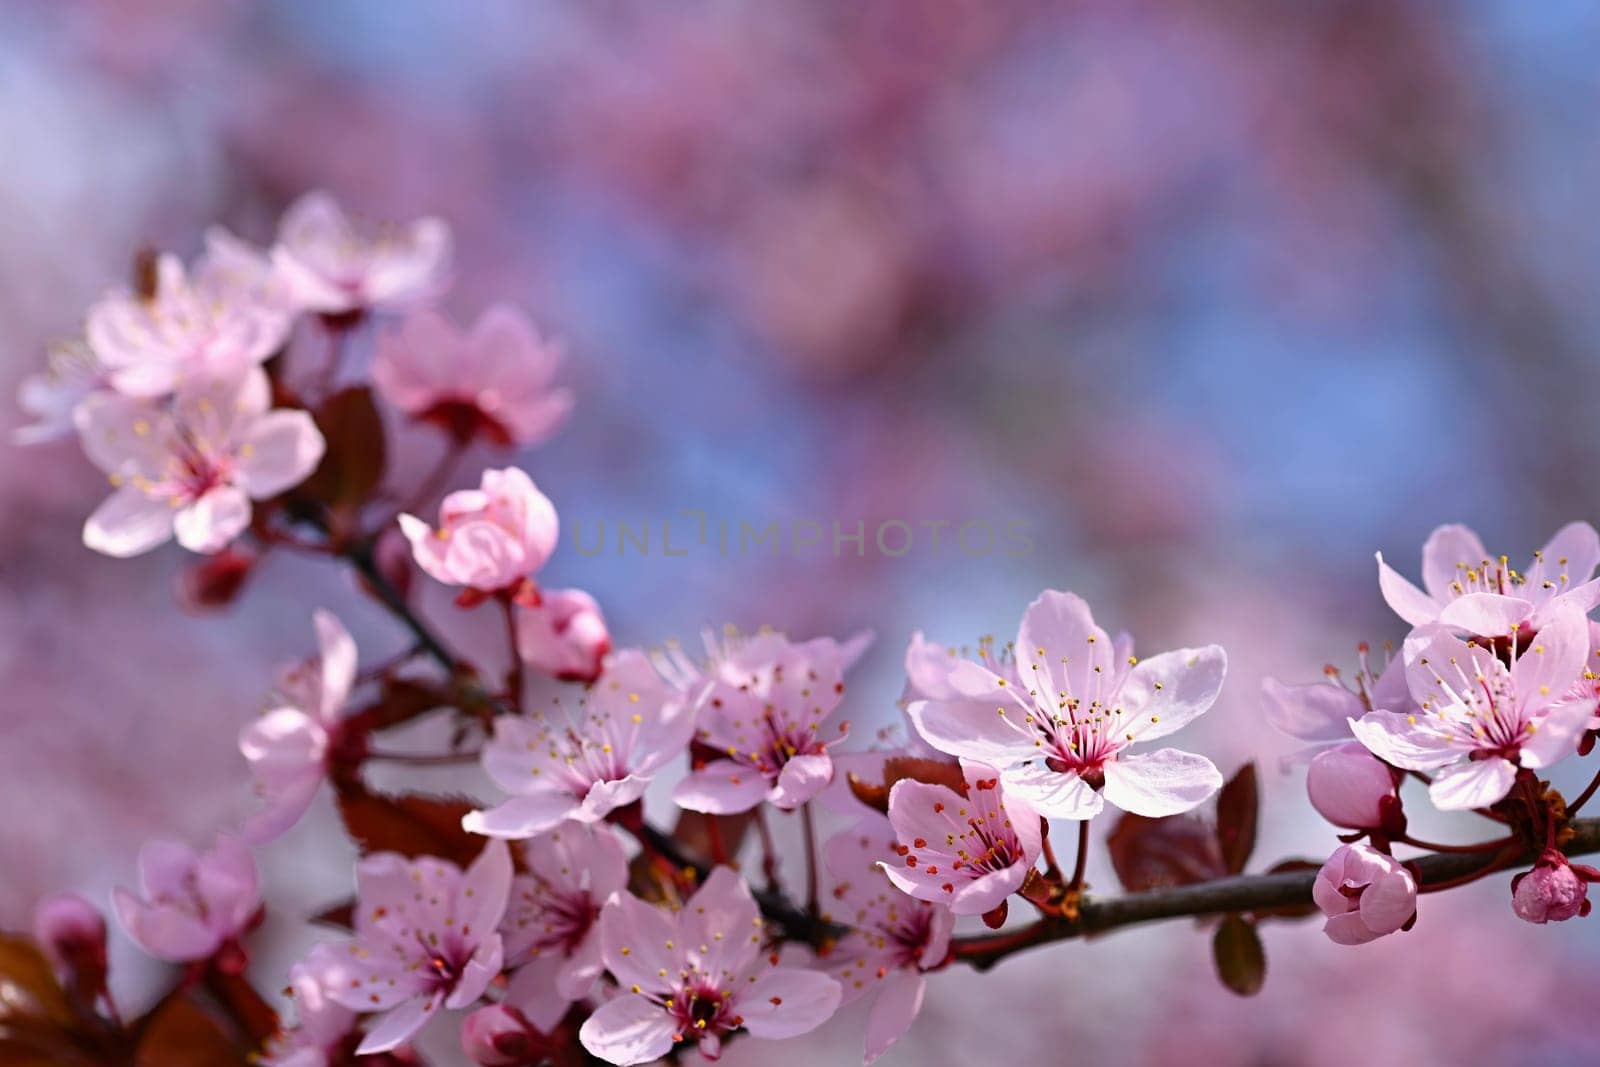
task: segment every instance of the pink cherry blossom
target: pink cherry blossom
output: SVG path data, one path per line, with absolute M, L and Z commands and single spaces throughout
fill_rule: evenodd
M 1395 820 L 1399 813 L 1398 781 L 1396 772 L 1374 756 L 1360 743 L 1352 741 L 1320 751 L 1311 761 L 1307 771 L 1307 792 L 1312 805 L 1322 817 L 1335 825 L 1351 829 L 1376 830 Z
M 1489 649 L 1457 638 L 1441 624 L 1417 630 L 1407 640 L 1403 651 L 1410 690 L 1419 707 L 1413 715 L 1373 710 L 1351 724 L 1357 739 L 1381 760 L 1407 770 L 1436 771 L 1429 792 L 1435 806 L 1445 810 L 1471 809 L 1495 804 L 1509 792 L 1519 767 L 1543 769 L 1572 754 L 1596 707 L 1592 684 L 1579 688 L 1589 651 L 1587 620 L 1571 605 L 1550 616 L 1534 640 L 1508 668 Z
M 827 917 L 848 927 L 825 957 L 822 966 L 841 983 L 844 1004 L 868 995 L 876 996 L 867 1020 L 866 1063 L 872 1063 L 908 1030 L 920 1009 L 925 987 L 924 974 L 945 964 L 955 919 L 948 907 L 909 897 L 889 883 L 881 863 L 894 858 L 895 837 L 891 825 L 879 815 L 829 840 L 824 849 L 826 863 L 836 882 L 833 893 L 838 908 Z
M 762 951 L 762 920 L 747 885 L 732 870 L 719 866 L 679 912 L 667 913 L 625 892 L 615 895 L 601 916 L 603 962 L 625 992 L 598 1008 L 582 1025 L 579 1038 L 590 1053 L 618 1066 L 644 1063 L 666 1056 L 677 1044 L 694 1043 L 703 1057 L 717 1059 L 725 1036 L 740 1029 L 757 1038 L 780 1039 L 807 1033 L 831 1017 L 842 1000 L 837 980 L 817 971 L 774 965 Z
M 532 445 L 549 437 L 569 413 L 573 402 L 571 391 L 554 387 L 551 382 L 561 358 L 559 348 L 541 339 L 523 314 L 510 306 L 498 305 L 488 310 L 466 334 L 444 315 L 429 308 L 413 312 L 403 322 L 380 337 L 371 370 L 374 385 L 391 405 L 421 420 L 434 422 L 466 441 L 479 432 L 498 445 Z
M 1306 743 L 1306 747 L 1285 759 L 1286 765 L 1304 762 L 1326 747 L 1347 742 L 1353 738 L 1348 721 L 1376 708 L 1406 713 L 1416 710 L 1406 682 L 1403 660 L 1398 655 L 1390 658 L 1380 672 L 1373 672 L 1366 643 L 1359 646 L 1358 670 L 1350 678 L 1331 666 L 1325 668 L 1326 681 L 1310 684 L 1285 684 L 1271 677 L 1263 680 L 1261 688 L 1262 703 L 1268 723 L 1284 735 Z
M 200 854 L 180 842 L 160 840 L 148 842 L 139 853 L 140 895 L 119 887 L 113 891 L 113 907 L 125 931 L 147 954 L 173 963 L 205 959 L 242 935 L 254 921 L 260 905 L 258 871 L 249 850 L 237 839 L 219 834 L 211 851 Z
M 1600 875 L 1594 868 L 1577 868 L 1559 851 L 1550 849 L 1543 854 L 1532 870 L 1520 874 L 1513 881 L 1513 911 L 1520 918 L 1530 923 L 1543 924 L 1553 921 L 1564 921 L 1589 914 L 1592 906 L 1587 898 L 1587 883 Z
M 517 646 L 520 657 L 532 667 L 559 680 L 591 682 L 598 676 L 611 646 L 609 631 L 598 603 L 586 591 L 570 590 L 542 590 L 539 603 L 519 609 L 517 616 Z
M 1328 918 L 1323 929 L 1330 939 L 1341 945 L 1360 945 L 1400 930 L 1411 922 L 1416 912 L 1417 885 L 1411 873 L 1396 860 L 1364 844 L 1347 844 L 1337 849 L 1319 871 L 1313 885 L 1313 900 Z
M 366 856 L 357 866 L 358 893 L 354 912 L 355 940 L 322 950 L 317 962 L 328 969 L 327 995 L 345 1007 L 360 1013 L 380 1013 L 357 1050 L 360 1055 L 388 1051 L 407 1041 L 442 1007 L 459 1010 L 477 1001 L 502 969 L 503 947 L 498 928 L 507 904 L 514 871 L 506 844 L 495 840 L 466 871 L 433 856 L 410 860 L 391 852 Z
M 156 260 L 154 292 L 148 296 L 124 290 L 107 295 L 89 311 L 86 338 L 114 390 L 134 398 L 151 398 L 167 395 L 193 377 L 237 377 L 273 355 L 286 341 L 292 319 L 284 309 L 237 286 L 233 272 L 203 259 L 190 274 L 178 257 L 168 254 Z
M 331 983 L 346 974 L 335 947 L 324 944 L 316 947 L 306 958 L 290 967 L 287 991 L 293 1001 L 296 1019 L 295 1025 L 285 1028 L 268 1043 L 261 1061 L 263 1067 L 329 1067 L 344 1062 L 342 1054 L 354 1027 L 357 1014 L 331 997 Z
M 463 1054 L 477 1067 L 521 1067 L 546 1061 L 541 1052 L 540 1034 L 512 1004 L 508 993 L 507 1001 L 483 1006 L 470 1013 L 462 1023 L 460 1042 Z
M 827 638 L 796 644 L 780 634 L 763 634 L 746 643 L 720 664 L 702 694 L 695 741 L 720 755 L 695 768 L 675 789 L 674 800 L 688 810 L 725 814 L 745 811 L 765 801 L 783 810 L 793 810 L 817 794 L 832 781 L 833 763 L 827 749 L 845 736 L 847 723 L 824 733 L 824 724 L 837 708 L 844 692 L 841 646 Z
M 974 659 L 995 675 L 1006 678 L 1009 684 L 1020 684 L 1012 651 L 1009 647 L 998 655 L 995 651 L 993 639 L 986 637 L 977 643 L 975 656 L 967 656 L 963 650 L 929 641 L 919 631 L 913 633 L 904 660 L 906 679 L 898 705 L 903 715 L 909 706 L 920 701 L 957 699 L 959 695 L 950 682 L 950 675 L 964 659 Z M 899 746 L 912 755 L 946 759 L 946 754 L 931 746 L 911 724 L 908 717 L 905 722 L 907 735 Z
M 838 662 L 840 672 L 849 671 L 871 644 L 874 635 L 869 631 L 861 631 L 841 642 L 828 636 L 797 643 L 783 633 L 767 628 L 748 635 L 729 625 L 719 635 L 708 627 L 700 633 L 705 655 L 698 661 L 686 654 L 677 642 L 669 642 L 664 650 L 652 656 L 657 667 L 670 684 L 684 693 L 701 694 L 710 682 L 719 679 L 733 686 L 761 683 L 770 679 L 774 664 L 780 659 L 793 660 L 797 657 L 814 658 L 824 663 Z
M 1129 746 L 1168 736 L 1209 709 L 1221 689 L 1227 657 L 1218 645 L 1172 651 L 1137 662 L 1094 623 L 1087 604 L 1074 594 L 1046 591 L 1026 611 L 1015 647 L 1019 684 L 975 662 L 961 660 L 947 676 L 954 698 L 915 702 L 906 709 L 918 731 L 936 749 L 997 767 L 1008 796 L 1021 798 L 1044 817 L 1074 819 L 1093 818 L 1106 801 L 1134 813 L 1156 818 L 1191 810 L 1221 788 L 1221 776 L 1209 759 L 1172 749 L 1130 755 Z
M 471 832 L 506 838 L 525 838 L 548 831 L 569 819 L 591 824 L 641 797 L 656 771 L 683 752 L 693 729 L 693 713 L 687 702 L 663 683 L 642 652 L 627 650 L 613 658 L 574 714 L 561 705 L 522 716 L 502 716 L 495 721 L 495 737 L 484 747 L 483 766 L 492 779 L 512 797 L 497 807 L 468 814 L 462 824 Z
M 78 972 L 78 977 L 94 983 L 96 978 L 103 982 L 106 965 L 106 922 L 100 911 L 80 895 L 73 893 L 61 893 L 40 901 L 34 910 L 34 933 L 36 942 L 58 974 L 65 976 Z M 82 974 L 85 967 L 96 973 Z
M 23 379 L 18 390 L 18 404 L 33 421 L 13 431 L 12 440 L 16 445 L 36 445 L 55 441 L 74 434 L 73 412 L 80 402 L 93 393 L 110 387 L 104 369 L 86 342 L 71 340 L 50 345 L 45 369 Z
M 328 754 L 336 738 L 341 715 L 355 679 L 358 653 L 351 636 L 335 616 L 320 610 L 314 616 L 321 656 L 287 676 L 278 686 L 284 700 L 243 730 L 238 744 L 252 771 L 256 790 L 265 807 L 248 821 L 242 831 L 244 838 L 258 844 L 273 839 L 293 826 L 308 808 L 326 774 Z
M 888 815 L 896 834 L 895 859 L 885 861 L 882 868 L 896 887 L 919 900 L 947 904 L 956 915 L 978 915 L 992 910 L 1020 887 L 1028 871 L 1032 869 L 1041 851 L 1041 822 L 1038 814 L 1019 799 L 1007 796 L 993 767 L 963 759 L 964 794 L 943 786 L 908 779 L 897 782 L 890 792 Z
M 529 873 L 515 877 L 502 927 L 507 967 L 521 967 L 511 982 L 517 1008 L 539 1031 L 550 1032 L 573 1003 L 589 995 L 604 969 L 597 921 L 605 901 L 628 884 L 627 858 L 613 831 L 606 827 L 572 824 L 559 827 L 528 842 L 523 849 Z
M 86 546 L 108 555 L 126 557 L 144 553 L 176 535 L 181 546 L 198 553 L 217 553 L 249 525 L 252 499 L 267 499 L 303 481 L 319 463 L 326 444 L 307 412 L 296 410 L 269 410 L 270 390 L 265 374 L 255 368 L 238 379 L 187 381 L 168 406 L 109 393 L 93 394 L 78 407 L 75 418 L 85 453 L 108 475 L 116 491 L 88 519 L 83 534 Z
M 404 226 L 359 224 L 347 216 L 329 194 L 315 191 L 300 198 L 286 212 L 279 226 L 278 240 L 271 252 L 272 261 L 297 306 L 330 315 L 362 310 L 403 308 L 432 298 L 444 290 L 448 279 L 451 242 L 449 227 L 439 219 L 425 218 Z
M 402 514 L 398 520 L 419 568 L 440 582 L 488 593 L 516 589 L 542 567 L 557 545 L 560 524 L 554 507 L 522 469 L 485 470 L 478 489 L 453 492 L 443 499 L 437 530 L 411 515 Z
M 1423 583 L 1425 592 L 1404 579 L 1378 556 L 1380 587 L 1389 606 L 1405 621 L 1417 627 L 1437 622 L 1459 632 L 1498 638 L 1523 627 L 1540 630 L 1556 612 L 1570 606 L 1585 614 L 1600 603 L 1600 581 L 1590 580 L 1600 559 L 1600 535 L 1587 523 L 1575 522 L 1561 528 L 1521 573 L 1509 566 L 1505 556 L 1491 557 L 1473 531 L 1462 525 L 1443 525 L 1434 531 L 1423 548 Z

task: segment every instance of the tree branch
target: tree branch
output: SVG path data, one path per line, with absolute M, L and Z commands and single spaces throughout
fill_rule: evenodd
M 1293 871 L 1273 874 L 1243 875 L 1099 900 L 1083 898 L 1077 920 L 1048 917 L 1029 926 L 995 934 L 956 939 L 951 948 L 954 958 L 984 971 L 1009 955 L 1038 945 L 1089 936 L 1132 925 L 1185 917 L 1268 911 L 1279 908 L 1311 905 L 1315 871 Z M 1413 861 L 1423 886 L 1445 882 L 1484 866 L 1483 854 L 1432 854 Z M 1562 850 L 1571 856 L 1600 852 L 1600 819 L 1573 820 L 1571 837 Z M 1539 850 L 1530 849 L 1500 863 L 1500 870 L 1532 862 Z

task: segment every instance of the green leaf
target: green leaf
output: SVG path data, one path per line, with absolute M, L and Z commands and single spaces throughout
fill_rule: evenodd
M 1227 872 L 1235 875 L 1243 871 L 1255 847 L 1259 804 L 1256 770 L 1253 762 L 1244 765 L 1222 788 L 1217 798 L 1217 837 Z
M 1238 915 L 1227 915 L 1219 926 L 1213 940 L 1213 954 L 1219 976 L 1228 989 L 1241 996 L 1253 996 L 1263 988 L 1266 969 L 1264 950 L 1254 924 Z

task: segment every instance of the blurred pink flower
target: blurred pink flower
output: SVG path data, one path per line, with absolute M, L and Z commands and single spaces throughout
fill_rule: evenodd
M 470 1062 L 478 1067 L 517 1067 L 542 1062 L 537 1034 L 518 1010 L 509 1003 L 511 996 L 508 991 L 507 1001 L 478 1008 L 464 1019 L 459 1035 L 462 1052 Z
M 199 854 L 180 842 L 158 840 L 147 843 L 139 853 L 140 896 L 118 886 L 113 892 L 113 907 L 128 936 L 149 955 L 174 963 L 206 959 L 240 936 L 252 924 L 260 906 L 259 883 L 255 862 L 244 844 L 231 836 L 219 835 L 211 851 Z
M 1525 571 L 1510 569 L 1505 556 L 1490 557 L 1475 532 L 1462 525 L 1446 525 L 1435 529 L 1423 548 L 1423 592 L 1389 567 L 1378 553 L 1380 587 L 1389 606 L 1405 621 L 1416 627 L 1438 622 L 1454 630 L 1489 637 L 1502 637 L 1524 626 L 1536 631 L 1548 623 L 1554 614 L 1571 606 L 1586 614 L 1600 602 L 1600 581 L 1590 580 L 1600 559 L 1600 535 L 1587 523 L 1575 522 L 1562 527 L 1533 559 Z
M 364 226 L 347 217 L 334 199 L 326 192 L 313 192 L 297 200 L 285 213 L 270 257 L 297 306 L 330 315 L 370 309 L 397 309 L 430 299 L 446 288 L 452 242 L 448 225 L 437 219 L 425 218 L 404 226 Z
M 845 736 L 848 724 L 842 724 L 834 737 L 825 741 L 820 735 L 822 725 L 837 708 L 844 692 L 842 646 L 827 637 L 798 644 L 777 633 L 766 633 L 749 640 L 714 668 L 715 676 L 701 695 L 695 741 L 719 756 L 695 767 L 673 792 L 675 802 L 690 810 L 720 814 L 741 813 L 765 801 L 790 811 L 812 798 L 832 781 L 833 763 L 827 748 Z
M 1550 849 L 1545 852 L 1531 870 L 1518 875 L 1512 882 L 1514 914 L 1530 923 L 1543 924 L 1553 921 L 1564 921 L 1589 914 L 1592 906 L 1587 898 L 1587 883 L 1600 874 L 1591 867 L 1576 868 L 1560 851 Z
M 239 747 L 252 769 L 255 790 L 265 803 L 263 809 L 246 822 L 241 835 L 257 844 L 273 839 L 294 825 L 306 811 L 325 777 L 328 752 L 334 742 L 338 723 L 356 676 L 358 658 L 356 646 L 342 623 L 329 612 L 319 610 L 314 616 L 321 655 L 285 679 L 279 687 L 285 703 L 268 711 L 240 734 Z
M 286 342 L 292 318 L 284 309 L 235 285 L 232 272 L 203 258 L 191 274 L 176 256 L 164 253 L 156 262 L 154 291 L 150 295 L 122 290 L 107 295 L 89 310 L 86 337 L 114 389 L 130 397 L 147 398 L 167 395 L 194 377 L 235 377 L 265 360 Z
M 45 370 L 26 377 L 18 388 L 18 404 L 34 421 L 13 431 L 12 442 L 19 445 L 43 444 L 69 436 L 74 432 L 73 413 L 80 402 L 91 394 L 109 387 L 104 368 L 87 343 L 81 340 L 71 340 L 50 345 Z
M 1589 652 L 1587 619 L 1570 605 L 1549 617 L 1532 644 L 1519 654 L 1509 669 L 1487 648 L 1458 639 L 1442 624 L 1419 629 L 1408 638 L 1403 651 L 1410 690 L 1419 707 L 1416 715 L 1376 710 L 1351 723 L 1357 739 L 1383 761 L 1408 770 L 1437 771 L 1428 792 L 1435 806 L 1444 810 L 1463 810 L 1492 805 L 1507 795 L 1520 767 L 1543 769 L 1576 752 L 1576 743 L 1596 709 L 1593 685 L 1580 686 Z
M 570 412 L 573 401 L 570 391 L 552 386 L 551 380 L 561 359 L 559 348 L 541 339 L 525 316 L 510 306 L 498 305 L 489 309 L 466 334 L 441 313 L 427 308 L 410 313 L 399 325 L 380 335 L 371 370 L 373 384 L 391 405 L 421 420 L 436 423 L 463 441 L 479 434 L 501 446 L 534 444 L 547 438 Z
M 1333 667 L 1324 668 L 1329 678 L 1323 682 L 1308 684 L 1285 684 L 1274 678 L 1264 678 L 1261 687 L 1262 702 L 1268 723 L 1285 735 L 1306 743 L 1307 747 L 1284 759 L 1286 763 L 1302 762 L 1328 746 L 1341 744 L 1353 738 L 1349 722 L 1376 708 L 1406 713 L 1416 710 L 1407 686 L 1403 660 L 1397 656 L 1390 659 L 1380 673 L 1375 675 L 1369 666 L 1367 645 L 1360 645 L 1360 665 L 1350 683 Z
M 341 946 L 320 945 L 310 958 L 327 974 L 326 992 L 335 1001 L 354 1012 L 382 1012 L 358 1048 L 359 1055 L 392 1050 L 411 1038 L 440 1008 L 461 1009 L 477 1000 L 501 971 L 503 948 L 498 928 L 506 907 L 514 870 L 506 844 L 492 841 L 466 871 L 432 856 L 410 860 L 393 853 L 376 853 L 359 861 L 354 940 Z
M 36 943 L 59 975 L 77 974 L 93 983 L 96 975 L 103 982 L 106 964 L 106 922 L 100 910 L 78 894 L 69 892 L 55 895 L 40 901 L 34 910 L 34 932 Z
M 768 629 L 747 635 L 728 625 L 720 636 L 710 628 L 702 629 L 701 638 L 706 655 L 700 660 L 693 659 L 675 642 L 669 642 L 664 651 L 653 655 L 654 663 L 668 682 L 683 693 L 698 694 L 714 679 L 736 687 L 745 686 L 762 696 L 769 695 L 775 676 L 774 666 L 781 660 L 793 661 L 796 657 L 826 663 L 837 661 L 839 672 L 848 671 L 871 644 L 874 636 L 870 631 L 861 631 L 841 642 L 829 637 L 818 637 L 799 643 L 780 632 Z
M 319 463 L 326 444 L 308 413 L 298 410 L 269 410 L 270 390 L 265 374 L 254 368 L 239 378 L 186 382 L 169 407 L 105 392 L 88 397 L 74 415 L 83 446 L 90 460 L 108 474 L 116 491 L 94 513 L 84 526 L 84 544 L 109 556 L 128 557 L 148 551 L 176 535 L 180 544 L 193 552 L 218 552 L 249 525 L 252 499 L 269 498 L 303 481 Z
M 353 1029 L 357 1014 L 331 997 L 331 984 L 345 973 L 332 946 L 321 945 L 314 949 L 307 957 L 290 968 L 287 991 L 295 1006 L 296 1021 L 293 1026 L 286 1026 L 268 1043 L 261 1061 L 264 1067 L 329 1067 L 342 1061 L 337 1057 Z
M 1322 817 L 1337 826 L 1350 829 L 1375 830 L 1394 820 L 1399 811 L 1398 783 L 1395 771 L 1375 757 L 1360 743 L 1351 741 L 1322 751 L 1311 760 L 1307 773 L 1307 792 L 1312 805 Z
M 1088 605 L 1075 594 L 1047 591 L 1027 608 L 1016 644 L 1018 684 L 971 660 L 959 662 L 947 676 L 954 698 L 916 702 L 906 709 L 923 738 L 943 752 L 995 765 L 1009 795 L 1020 797 L 1046 818 L 1087 819 L 1098 813 L 1106 801 L 1135 814 L 1158 818 L 1191 810 L 1221 788 L 1222 778 L 1209 759 L 1172 749 L 1128 756 L 1127 747 L 1167 736 L 1210 709 L 1222 686 L 1227 657 L 1219 646 L 1170 651 L 1138 663 L 1093 622 Z
M 616 895 L 601 914 L 601 935 L 605 965 L 625 992 L 599 1007 L 582 1025 L 579 1038 L 590 1053 L 618 1065 L 645 1063 L 667 1055 L 678 1043 L 693 1041 L 703 1057 L 717 1059 L 725 1035 L 740 1028 L 756 1038 L 782 1039 L 809 1032 L 833 1015 L 842 998 L 839 983 L 822 972 L 773 965 L 762 953 L 762 922 L 746 883 L 729 868 L 719 866 L 681 910 L 672 915 L 623 892 Z
M 1041 852 L 1041 823 L 1039 815 L 1018 798 L 1006 796 L 995 769 L 975 761 L 962 760 L 965 795 L 947 787 L 909 779 L 898 781 L 890 792 L 888 815 L 898 840 L 893 850 L 899 860 L 884 860 L 883 870 L 898 889 L 920 900 L 947 904 L 956 915 L 980 915 L 993 909 L 1019 888 Z
M 453 492 L 442 501 L 437 531 L 409 513 L 399 516 L 400 529 L 411 544 L 415 560 L 421 569 L 440 582 L 486 593 L 516 589 L 542 567 L 557 545 L 560 524 L 555 508 L 521 469 L 485 470 L 478 489 Z
M 1323 930 L 1336 944 L 1359 945 L 1393 933 L 1410 923 L 1416 912 L 1417 885 L 1411 873 L 1396 860 L 1364 844 L 1346 844 L 1337 849 L 1319 871 L 1313 885 L 1313 900 L 1328 918 Z
M 693 730 L 693 710 L 662 682 L 643 653 L 628 649 L 615 656 L 588 693 L 577 717 L 555 721 L 564 709 L 538 710 L 526 716 L 501 716 L 495 721 L 495 736 L 483 749 L 483 766 L 491 778 L 512 797 L 496 807 L 470 813 L 462 821 L 468 831 L 503 838 L 527 838 L 550 830 L 568 819 L 591 824 L 641 797 L 656 771 L 683 751 Z
M 612 894 L 627 887 L 628 878 L 627 858 L 613 831 L 607 827 L 576 824 L 560 827 L 527 842 L 523 851 L 529 873 L 515 877 L 502 927 L 507 967 L 522 967 L 512 979 L 509 998 L 514 990 L 516 1006 L 536 1028 L 546 1033 L 553 1029 L 573 1002 L 589 995 L 603 970 L 597 921 L 603 906 Z
M 896 840 L 889 822 L 875 815 L 829 840 L 824 849 L 826 863 L 836 882 L 833 895 L 839 907 L 830 917 L 849 928 L 823 960 L 824 967 L 840 981 L 845 1004 L 869 994 L 877 994 L 867 1021 L 866 1062 L 872 1063 L 908 1030 L 920 1009 L 925 987 L 924 973 L 944 965 L 956 918 L 948 907 L 907 896 L 890 883 L 881 864 L 892 857 Z
M 560 680 L 590 682 L 598 676 L 611 646 L 609 632 L 599 606 L 592 596 L 581 590 L 541 590 L 539 603 L 519 609 L 517 621 L 517 644 L 520 657 L 536 669 Z

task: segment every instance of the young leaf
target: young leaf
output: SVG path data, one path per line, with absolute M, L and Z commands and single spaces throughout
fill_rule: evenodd
M 350 513 L 370 496 L 382 479 L 386 463 L 386 444 L 383 422 L 369 388 L 350 387 L 330 395 L 313 415 L 326 443 L 326 450 L 320 464 L 301 488 L 301 492 L 324 504 L 336 513 Z
M 1227 874 L 1215 831 L 1208 821 L 1193 815 L 1182 815 L 1157 819 L 1124 813 L 1106 840 L 1115 873 L 1125 889 L 1135 891 L 1190 884 L 1221 877 Z
M 395 852 L 408 857 L 433 855 L 464 867 L 471 863 L 489 840 L 461 828 L 461 818 L 478 805 L 466 799 L 408 794 L 392 796 L 371 792 L 358 783 L 346 782 L 338 793 L 338 806 L 346 827 L 364 854 L 376 852 Z
M 141 1024 L 142 1030 L 134 1060 L 135 1067 L 224 1067 L 247 1064 L 246 1056 L 219 1017 L 189 996 L 171 998 L 158 1005 L 150 1017 Z
M 1226 987 L 1240 996 L 1252 996 L 1260 991 L 1264 983 L 1266 964 L 1263 946 L 1253 924 L 1239 915 L 1228 915 L 1222 921 L 1213 938 L 1213 954 L 1219 976 Z
M 1217 837 L 1227 872 L 1235 875 L 1243 871 L 1255 847 L 1259 804 L 1256 770 L 1253 762 L 1246 764 L 1224 785 L 1217 798 Z

